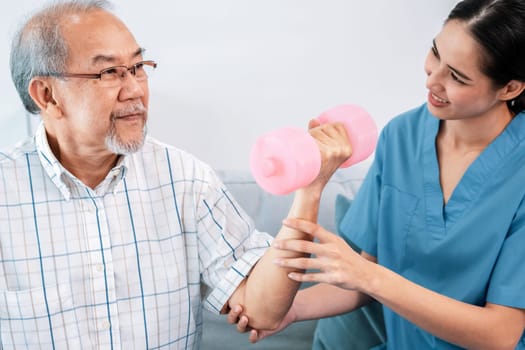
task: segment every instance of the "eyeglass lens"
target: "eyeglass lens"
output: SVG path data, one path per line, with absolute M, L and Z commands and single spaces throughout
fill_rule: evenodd
M 116 82 L 120 82 L 121 79 L 125 79 L 128 72 L 135 77 L 138 81 L 143 81 L 147 79 L 154 70 L 154 65 L 147 64 L 146 62 L 140 62 L 128 68 L 129 67 L 124 66 L 119 66 L 111 67 L 100 72 L 100 80 L 107 83 Z

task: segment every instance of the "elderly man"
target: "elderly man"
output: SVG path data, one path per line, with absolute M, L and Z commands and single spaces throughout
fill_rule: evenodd
M 161 143 L 145 135 L 148 103 L 148 73 L 158 65 L 144 58 L 144 52 L 125 25 L 109 9 L 106 1 L 71 1 L 50 5 L 36 13 L 23 25 L 13 40 L 11 63 L 12 77 L 26 109 L 41 116 L 42 122 L 33 137 L 0 158 L 0 313 L 1 343 L 2 349 L 142 349 L 151 348 L 198 349 L 202 328 L 202 305 L 215 312 L 227 312 L 230 306 L 241 304 L 253 327 L 268 329 L 276 327 L 288 309 L 298 287 L 297 283 L 287 278 L 288 271 L 272 263 L 284 254 L 269 247 L 272 236 L 255 230 L 252 222 L 238 205 L 210 167 L 181 150 Z M 310 125 L 310 132 L 317 139 L 323 158 L 323 168 L 317 179 L 309 186 L 296 192 L 289 216 L 316 220 L 321 192 L 332 173 L 351 153 L 342 125 Z M 303 233 L 283 227 L 277 237 L 305 237 Z

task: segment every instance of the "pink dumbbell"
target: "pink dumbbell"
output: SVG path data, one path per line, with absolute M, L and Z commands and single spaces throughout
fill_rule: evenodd
M 257 183 L 265 190 L 273 194 L 286 194 L 308 185 L 316 178 L 319 173 L 321 165 L 321 156 L 316 142 L 307 130 L 296 128 L 282 128 L 263 135 L 257 139 L 251 151 L 250 158 L 250 168 Z M 377 137 L 377 128 L 371 116 L 361 107 L 354 105 L 341 105 L 324 112 L 317 119 L 322 123 L 342 122 L 345 126 L 352 148 L 352 156 L 340 166 L 347 167 L 368 158 L 375 148 Z

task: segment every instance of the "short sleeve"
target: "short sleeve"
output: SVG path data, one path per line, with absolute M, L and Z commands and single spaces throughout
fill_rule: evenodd
M 509 232 L 503 244 L 492 274 L 487 294 L 487 301 L 492 303 L 525 309 L 525 263 L 523 247 L 525 247 L 525 203 L 522 201 L 511 226 Z
M 272 235 L 255 230 L 253 220 L 247 215 L 215 173 L 210 168 L 206 189 L 198 199 L 197 214 L 198 219 L 197 230 L 199 246 L 199 267 L 204 284 L 211 289 L 205 300 L 205 307 L 214 312 L 219 312 L 229 299 L 243 279 L 247 277 L 253 267 L 271 244 Z

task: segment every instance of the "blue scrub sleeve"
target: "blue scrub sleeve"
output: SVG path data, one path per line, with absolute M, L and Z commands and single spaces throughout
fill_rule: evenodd
M 522 201 L 517 212 L 510 228 L 509 233 L 504 242 L 492 274 L 487 294 L 487 301 L 496 304 L 525 309 L 525 261 L 524 257 L 525 237 L 525 203 Z

